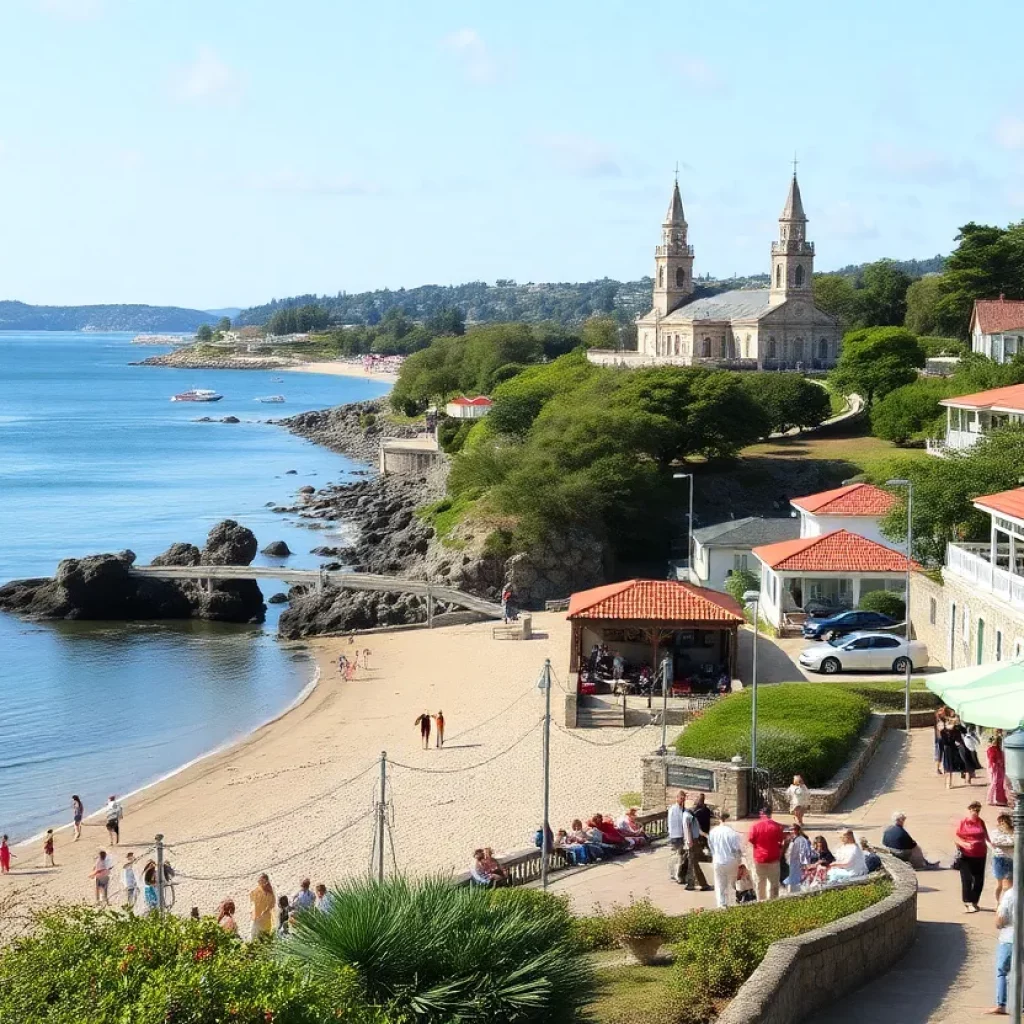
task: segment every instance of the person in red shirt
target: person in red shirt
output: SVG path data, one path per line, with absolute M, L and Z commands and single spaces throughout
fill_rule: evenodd
M 591 820 L 591 827 L 596 827 L 600 832 L 606 844 L 623 850 L 632 849 L 635 844 L 618 830 L 611 820 L 606 819 L 600 814 L 595 814 Z
M 748 839 L 753 851 L 753 873 L 755 878 L 758 900 L 775 898 L 779 895 L 780 881 L 780 863 L 785 837 L 783 827 L 773 820 L 771 808 L 766 806 L 761 809 L 760 818 L 749 830 Z
M 968 805 L 968 815 L 959 822 L 954 837 L 958 850 L 956 862 L 961 878 L 962 900 L 968 913 L 978 912 L 978 905 L 984 885 L 988 835 L 987 828 L 980 815 L 981 803 L 974 801 Z

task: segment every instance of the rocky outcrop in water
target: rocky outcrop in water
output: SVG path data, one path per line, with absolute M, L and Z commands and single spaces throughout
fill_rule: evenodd
M 288 639 L 297 639 L 308 636 L 425 622 L 427 618 L 425 599 L 410 594 L 351 591 L 329 586 L 317 591 L 294 586 L 289 593 L 289 608 L 282 613 L 279 624 L 279 635 Z M 435 612 L 447 610 L 442 602 L 435 602 Z
M 0 588 L 0 609 L 39 619 L 94 620 L 148 620 L 196 618 L 228 622 L 262 622 L 267 610 L 256 582 L 241 579 L 207 584 L 203 581 L 174 581 L 130 574 L 136 557 L 131 550 L 114 554 L 102 554 L 62 560 L 53 579 L 17 580 Z M 257 542 L 252 532 L 229 519 L 214 527 L 202 552 L 192 544 L 176 543 L 153 562 L 159 565 L 248 565 L 256 554 Z
M 292 553 L 287 543 L 282 540 L 269 542 L 261 551 L 263 555 L 271 557 L 289 557 Z
M 302 437 L 358 460 L 374 465 L 378 462 L 380 440 L 384 437 L 415 437 L 423 431 L 422 426 L 393 424 L 384 417 L 388 406 L 382 399 L 345 405 L 328 409 L 306 412 L 276 422 Z

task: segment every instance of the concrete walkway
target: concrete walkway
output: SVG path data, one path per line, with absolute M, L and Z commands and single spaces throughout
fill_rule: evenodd
M 994 1000 L 994 883 L 987 877 L 979 914 L 967 915 L 960 900 L 959 875 L 948 868 L 954 849 L 951 836 L 969 801 L 986 798 L 984 783 L 947 790 L 934 768 L 931 730 L 915 730 L 909 746 L 902 732 L 890 731 L 852 794 L 836 814 L 810 816 L 804 821 L 811 835 L 825 834 L 834 848 L 835 832 L 847 825 L 877 843 L 894 810 L 908 814 L 907 827 L 931 860 L 940 860 L 944 869 L 919 874 L 918 937 L 914 947 L 893 970 L 808 1020 L 818 1024 L 923 1024 L 930 1021 L 977 1022 L 990 1019 L 982 1013 Z M 575 911 L 583 913 L 646 895 L 671 914 L 714 905 L 713 893 L 690 893 L 668 879 L 669 849 L 659 849 L 558 877 L 550 889 L 570 895 Z M 986 806 L 982 814 L 991 829 L 995 823 L 997 810 Z M 790 821 L 788 815 L 779 815 L 782 823 Z M 740 822 L 741 833 L 751 824 Z

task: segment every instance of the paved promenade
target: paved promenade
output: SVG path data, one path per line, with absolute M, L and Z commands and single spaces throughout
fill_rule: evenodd
M 816 1024 L 923 1024 L 927 1022 L 977 1022 L 993 1019 L 982 1014 L 994 999 L 994 883 L 987 877 L 979 914 L 966 915 L 960 900 L 959 875 L 948 868 L 954 849 L 951 836 L 970 799 L 985 801 L 985 783 L 945 790 L 943 779 L 934 772 L 931 730 L 915 730 L 908 751 L 905 736 L 896 730 L 888 733 L 864 776 L 837 814 L 808 816 L 805 823 L 811 836 L 825 833 L 834 849 L 835 832 L 847 825 L 876 843 L 895 809 L 908 814 L 907 828 L 932 860 L 940 859 L 944 870 L 919 873 L 918 939 L 911 951 L 893 970 L 808 1020 Z M 664 848 L 558 878 L 551 891 L 569 893 L 577 912 L 587 912 L 596 904 L 607 905 L 646 895 L 669 912 L 680 913 L 692 908 L 713 906 L 713 893 L 690 893 L 668 880 L 669 851 Z M 994 827 L 997 810 L 986 806 L 982 817 Z M 788 815 L 780 814 L 779 821 L 788 824 Z M 750 822 L 740 822 L 741 832 Z

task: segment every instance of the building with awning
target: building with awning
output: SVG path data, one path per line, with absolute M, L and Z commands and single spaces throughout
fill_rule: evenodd
M 745 621 L 742 606 L 727 594 L 676 581 L 631 579 L 572 594 L 567 617 L 571 623 L 570 671 L 578 675 L 594 648 L 603 646 L 620 655 L 632 666 L 650 665 L 655 671 L 665 657 L 670 658 L 672 681 L 695 691 L 713 687 L 724 673 L 731 680 L 736 676 L 738 627 Z

